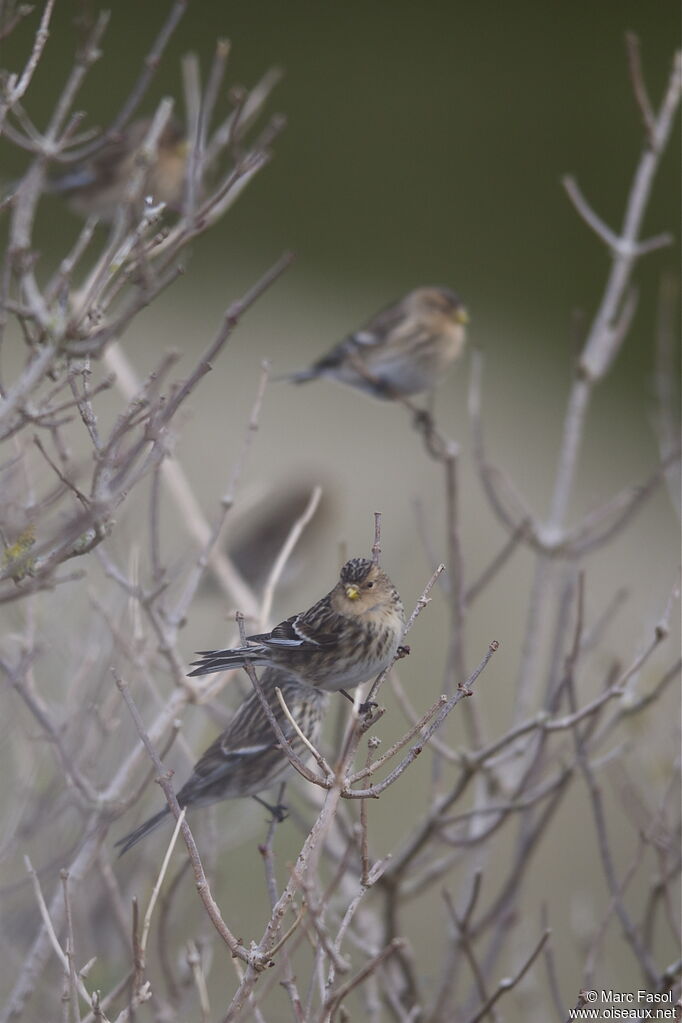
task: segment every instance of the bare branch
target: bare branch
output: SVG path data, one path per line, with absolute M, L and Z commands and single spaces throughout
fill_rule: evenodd
M 378 566 L 380 564 L 381 550 L 381 512 L 374 512 L 374 539 L 371 551 L 373 563 Z
M 619 241 L 618 235 L 609 228 L 596 214 L 583 195 L 574 177 L 567 175 L 562 178 L 562 184 L 579 215 L 614 254 L 618 249 Z
M 501 996 L 513 989 L 523 977 L 540 953 L 550 936 L 551 932 L 546 930 L 529 956 L 513 976 L 500 981 L 496 990 L 481 1007 L 476 1013 L 469 1017 L 466 1023 L 479 1023 L 491 1010 Z
M 183 820 L 180 826 L 194 871 L 197 889 L 208 914 L 217 932 L 232 954 L 258 970 L 265 968 L 268 964 L 264 957 L 247 951 L 235 937 L 225 923 L 216 902 L 211 894 L 195 842 L 187 822 Z M 114 672 L 116 684 L 130 712 L 141 740 L 157 772 L 157 780 L 164 793 L 170 810 L 174 817 L 179 820 L 182 810 L 177 801 L 168 773 L 164 768 L 146 732 L 141 718 L 126 683 Z
M 656 129 L 656 116 L 650 100 L 643 72 L 641 61 L 639 37 L 633 32 L 627 32 L 625 36 L 628 69 L 635 99 L 641 115 L 644 128 L 650 145 L 655 145 Z
M 321 486 L 315 486 L 306 507 L 299 517 L 292 525 L 288 535 L 277 556 L 270 571 L 264 588 L 259 623 L 259 630 L 265 629 L 269 620 L 275 591 L 284 570 L 292 554 L 306 527 L 315 514 L 322 495 L 322 490 Z

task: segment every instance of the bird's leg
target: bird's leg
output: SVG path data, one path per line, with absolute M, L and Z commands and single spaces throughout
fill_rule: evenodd
M 287 817 L 288 815 L 287 811 L 288 809 L 286 805 L 279 803 L 274 806 L 268 803 L 257 795 L 253 795 L 252 798 L 264 807 L 271 813 L 273 820 L 279 823 L 283 822 Z
M 380 705 L 372 700 L 363 702 L 359 707 L 358 711 L 360 715 L 368 715 Z M 397 649 L 395 657 L 395 661 L 401 659 L 407 656 L 411 653 L 411 649 L 409 645 L 400 645 Z M 348 694 L 344 692 L 344 695 L 348 696 Z
M 358 712 L 360 715 L 364 715 L 378 706 L 374 701 L 366 701 L 359 705 Z M 337 690 L 352 703 L 354 704 L 354 698 L 344 689 Z
M 379 705 L 375 704 L 373 700 L 367 700 L 358 707 L 358 714 L 367 714 L 376 707 Z M 344 690 L 338 690 L 339 693 L 353 704 L 355 704 L 355 701 L 351 695 Z
M 415 428 L 423 434 L 427 440 L 433 433 L 435 427 L 435 423 L 432 411 L 429 407 L 422 409 L 416 409 L 414 413 L 414 422 Z
M 387 381 L 381 378 L 372 375 L 370 378 L 376 397 L 388 400 L 395 400 L 398 396 L 398 395 L 394 387 Z

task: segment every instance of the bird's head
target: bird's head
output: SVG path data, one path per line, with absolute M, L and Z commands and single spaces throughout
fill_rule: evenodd
M 339 582 L 335 590 L 335 603 L 338 610 L 350 615 L 359 615 L 369 611 L 393 603 L 395 591 L 392 583 L 378 565 L 367 559 L 355 558 L 347 562 L 341 570 Z
M 443 286 L 429 286 L 415 289 L 409 296 L 411 306 L 415 315 L 420 318 L 448 321 L 463 326 L 468 325 L 470 318 L 468 312 L 458 295 L 450 289 Z

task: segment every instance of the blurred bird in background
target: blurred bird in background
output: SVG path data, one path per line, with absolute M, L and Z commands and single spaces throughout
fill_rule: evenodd
M 204 753 L 195 765 L 193 773 L 177 794 L 180 807 L 198 807 L 224 800 L 251 796 L 263 804 L 277 817 L 281 817 L 283 807 L 272 807 L 259 798 L 258 793 L 270 787 L 293 768 L 279 744 L 273 729 L 263 710 L 258 694 L 254 691 L 241 704 L 226 729 Z M 280 669 L 271 667 L 264 672 L 261 681 L 263 693 L 285 737 L 295 752 L 304 759 L 308 759 L 308 751 L 285 714 L 275 691 L 279 687 L 288 710 L 310 743 L 316 743 L 329 697 L 322 689 L 300 684 L 294 676 Z M 171 814 L 167 806 L 116 843 L 121 855 L 161 824 Z
M 126 198 L 131 176 L 138 167 L 142 148 L 152 124 L 151 118 L 133 122 L 118 138 L 107 143 L 87 162 L 48 182 L 46 192 L 63 195 L 74 212 L 84 217 L 94 214 L 104 221 L 113 221 L 117 211 Z M 182 199 L 186 172 L 188 145 L 180 124 L 171 117 L 160 136 L 156 155 L 148 169 L 142 190 L 142 196 L 152 195 L 154 202 L 163 202 L 173 210 L 179 209 Z
M 371 318 L 363 327 L 346 337 L 309 368 L 282 378 L 299 384 L 323 377 L 347 384 L 379 398 L 388 399 L 398 396 L 408 396 L 432 390 L 463 351 L 468 313 L 457 295 L 446 287 L 429 286 L 415 289 Z
M 322 495 L 312 518 L 302 533 L 278 583 L 278 596 L 291 589 L 302 577 L 311 564 L 316 563 L 328 547 L 330 535 L 334 533 L 334 525 L 338 518 L 339 496 L 333 479 L 328 478 L 323 468 L 316 472 L 314 478 L 306 471 L 298 471 L 295 466 L 290 466 L 286 476 L 274 479 L 270 476 L 253 481 L 240 494 L 239 508 L 231 518 L 226 546 L 230 559 L 245 580 L 255 590 L 260 592 L 266 583 L 274 563 L 297 520 L 301 517 L 309 502 L 315 486 L 322 484 Z M 212 577 L 207 576 L 205 586 L 212 586 Z
M 336 586 L 308 610 L 292 616 L 276 626 L 271 632 L 248 637 L 246 646 L 233 649 L 201 651 L 191 677 L 249 665 L 281 666 L 303 683 L 332 692 L 345 691 L 374 677 L 391 663 L 395 657 L 404 631 L 404 613 L 401 598 L 388 576 L 373 561 L 354 557 L 343 566 Z

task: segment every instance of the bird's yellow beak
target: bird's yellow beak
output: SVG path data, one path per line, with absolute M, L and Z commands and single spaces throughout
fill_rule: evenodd
M 346 596 L 350 600 L 355 600 L 359 598 L 360 594 L 359 588 L 354 584 L 346 584 L 345 589 Z
M 457 322 L 463 325 L 470 323 L 470 318 L 468 312 L 465 308 L 462 307 L 457 310 L 456 317 Z

